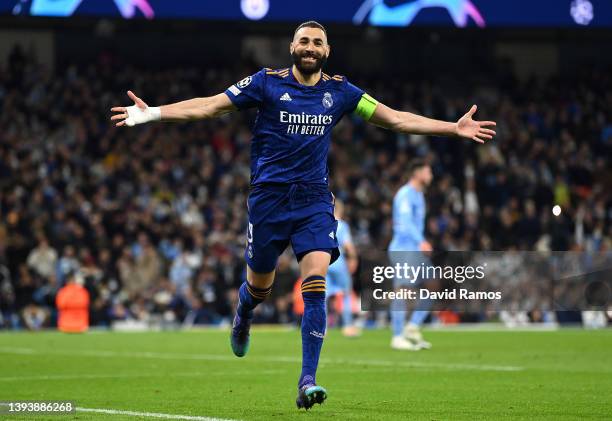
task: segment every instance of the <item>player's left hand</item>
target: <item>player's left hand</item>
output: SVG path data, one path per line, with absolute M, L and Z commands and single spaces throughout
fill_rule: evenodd
M 492 139 L 496 132 L 488 127 L 495 127 L 496 123 L 493 121 L 476 121 L 471 118 L 477 110 L 477 106 L 473 105 L 469 111 L 456 123 L 456 134 L 460 137 L 473 140 L 479 143 L 485 143 L 486 140 Z

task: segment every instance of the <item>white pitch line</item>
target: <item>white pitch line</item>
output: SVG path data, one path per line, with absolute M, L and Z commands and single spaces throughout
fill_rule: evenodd
M 142 417 L 156 418 L 176 420 L 212 421 L 235 421 L 237 420 L 224 419 L 212 417 L 171 414 L 147 412 L 143 412 L 124 410 L 92 408 L 76 407 L 76 411 L 80 412 L 95 413 L 114 415 L 122 415 Z
M 235 361 L 236 357 L 229 355 L 191 354 L 169 353 L 143 352 L 87 351 L 52 351 L 41 352 L 34 349 L 20 348 L 0 347 L 0 353 L 20 354 L 25 355 L 46 354 L 93 357 L 142 358 L 153 359 L 182 360 L 227 361 Z M 453 363 L 445 363 L 413 361 L 376 360 L 362 359 L 322 358 L 321 364 L 335 364 L 381 366 L 415 368 L 434 368 L 449 370 L 468 370 L 489 371 L 510 372 L 523 371 L 525 367 L 500 365 L 488 365 Z M 301 359 L 296 357 L 278 356 L 276 357 L 250 357 L 254 360 L 277 363 L 300 363 Z
M 37 354 L 37 350 L 30 348 L 7 347 L 6 347 L 0 347 L 0 353 L 2 349 L 5 349 L 10 350 L 11 353 L 16 354 L 30 355 Z
M 0 377 L 0 382 L 23 381 L 56 380 L 69 380 L 92 379 L 113 379 L 132 378 L 171 377 L 198 377 L 221 376 L 228 376 L 228 371 L 223 372 L 200 372 L 178 373 L 142 374 L 77 374 L 73 375 L 67 374 L 56 374 L 33 376 L 12 376 Z M 251 375 L 280 374 L 284 372 L 283 370 L 241 370 L 236 372 L 232 371 L 231 375 Z
M 365 365 L 394 367 L 421 368 L 437 368 L 455 370 L 469 370 L 492 371 L 506 371 L 506 372 L 521 371 L 525 369 L 523 367 L 515 366 L 491 365 L 482 365 L 455 363 L 451 364 L 447 363 L 423 362 L 417 361 L 401 361 L 379 360 L 360 360 L 332 359 L 333 363 L 339 364 Z M 326 360 L 322 360 L 323 362 L 327 362 Z

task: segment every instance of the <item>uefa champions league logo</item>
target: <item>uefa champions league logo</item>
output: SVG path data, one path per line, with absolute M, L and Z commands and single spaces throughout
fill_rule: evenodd
M 471 0 L 414 0 L 395 1 L 392 6 L 387 4 L 382 0 L 365 0 L 355 14 L 353 18 L 353 24 L 360 25 L 365 21 L 372 25 L 379 26 L 409 26 L 422 10 L 433 8 L 445 8 L 457 27 L 467 27 L 469 17 L 480 27 L 485 27 L 486 23 L 481 13 Z
M 244 88 L 250 84 L 252 80 L 252 78 L 251 76 L 247 76 L 236 84 L 237 87 L 242 89 L 243 88 Z
M 84 0 L 32 0 L 30 5 L 29 14 L 35 16 L 52 16 L 63 17 L 72 16 L 76 11 Z M 149 4 L 149 0 L 114 0 L 115 5 L 123 18 L 128 19 L 135 18 L 137 9 L 148 19 L 154 19 L 155 13 L 153 7 Z M 25 0 L 21 0 L 13 7 L 12 14 L 17 15 L 24 13 L 27 14 L 26 6 L 28 2 Z M 95 3 L 103 3 L 98 1 L 87 1 L 88 5 Z
M 324 107 L 329 109 L 330 108 L 333 106 L 333 100 L 331 94 L 328 92 L 326 92 L 323 97 L 322 102 L 322 103 Z

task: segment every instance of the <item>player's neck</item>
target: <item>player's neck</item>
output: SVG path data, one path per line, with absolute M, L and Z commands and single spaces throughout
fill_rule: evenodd
M 299 71 L 295 65 L 292 65 L 292 71 L 293 75 L 298 82 L 303 85 L 309 86 L 313 86 L 317 84 L 321 77 L 321 71 L 311 74 L 304 74 Z
M 410 180 L 408 184 L 418 191 L 421 192 L 424 190 L 424 186 L 416 180 L 412 179 L 413 180 Z

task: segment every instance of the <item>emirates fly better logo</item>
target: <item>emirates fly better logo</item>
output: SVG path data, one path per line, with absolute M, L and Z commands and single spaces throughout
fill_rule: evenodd
M 333 119 L 332 115 L 315 114 L 297 113 L 290 113 L 286 111 L 280 111 L 280 123 L 288 123 L 286 134 L 292 134 L 311 135 L 320 136 L 324 134 L 326 127 L 332 123 Z

